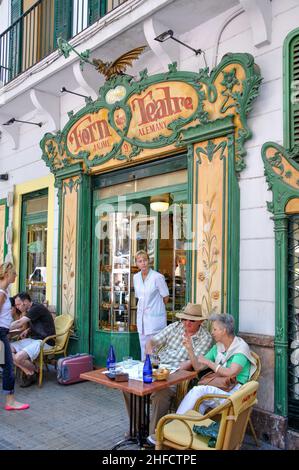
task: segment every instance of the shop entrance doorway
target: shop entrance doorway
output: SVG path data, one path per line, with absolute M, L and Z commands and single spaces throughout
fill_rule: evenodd
M 138 251 L 145 250 L 149 255 L 151 267 L 164 275 L 170 292 L 169 301 L 166 307 L 168 323 L 174 320 L 176 311 L 180 310 L 186 303 L 188 296 L 188 233 L 187 174 L 185 168 L 176 171 L 136 179 L 132 182 L 119 183 L 98 189 L 94 192 L 94 222 L 92 294 L 92 319 L 91 350 L 100 366 L 105 364 L 108 347 L 111 343 L 115 345 L 118 361 L 126 354 L 138 358 L 140 353 L 136 322 L 137 305 L 133 285 L 133 276 L 138 270 L 135 263 L 135 256 Z M 167 198 L 168 207 L 157 206 L 153 202 L 164 202 Z
M 48 202 L 48 190 L 41 190 L 33 193 L 29 193 L 23 196 L 22 203 L 22 220 L 21 243 L 20 257 L 21 261 L 20 266 L 19 287 L 19 291 L 24 291 L 28 292 L 33 302 L 42 303 L 46 300 L 46 291 L 47 251 L 47 236 Z

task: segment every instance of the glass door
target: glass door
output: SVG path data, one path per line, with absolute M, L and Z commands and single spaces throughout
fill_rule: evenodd
M 47 244 L 47 220 L 48 198 L 47 194 L 43 193 L 26 196 L 23 200 L 22 209 L 22 222 L 21 253 L 20 290 L 28 292 L 34 302 L 43 303 L 46 299 L 46 294 Z
M 99 241 L 99 316 L 99 329 L 105 331 L 136 331 L 136 319 L 134 313 L 133 295 L 130 295 L 131 291 L 131 256 L 130 237 L 131 217 L 121 212 L 109 214 L 100 217 L 99 223 L 101 232 L 103 235 Z
M 110 344 L 114 344 L 117 360 L 121 360 L 123 356 L 130 355 L 139 358 L 139 342 L 137 328 L 137 306 L 133 284 L 133 276 L 138 270 L 135 263 L 135 254 L 142 249 L 148 253 L 151 267 L 164 275 L 170 291 L 170 298 L 167 308 L 168 322 L 175 320 L 175 312 L 185 306 L 187 293 L 186 278 L 186 247 L 184 234 L 186 195 L 186 171 L 181 171 L 155 177 L 149 177 L 130 183 L 111 184 L 111 177 L 103 178 L 103 187 L 94 191 L 93 222 L 93 267 L 91 297 L 92 317 L 91 350 L 95 357 L 95 362 L 100 365 L 104 365 Z M 151 209 L 151 203 L 153 196 L 169 192 L 169 210 L 162 214 Z M 170 181 L 175 181 L 175 177 L 180 183 L 170 187 Z M 164 186 L 164 182 L 169 186 Z
M 170 212 L 159 216 L 159 229 L 158 258 L 158 271 L 164 275 L 170 294 L 167 306 L 167 317 L 168 323 L 176 320 L 176 312 L 181 310 L 186 303 L 187 295 L 187 287 L 186 283 L 187 275 L 187 222 L 185 194 L 183 193 L 180 201 L 173 201 Z
M 154 217 L 140 216 L 130 212 L 115 212 L 108 214 L 101 214 L 98 219 L 98 234 L 99 238 L 98 247 L 98 261 L 99 317 L 98 326 L 100 330 L 119 332 L 137 332 L 136 313 L 137 309 L 133 285 L 133 276 L 137 271 L 135 264 L 135 253 L 141 249 L 148 252 L 150 257 L 150 264 L 154 266 L 156 255 L 155 233 L 156 221 Z

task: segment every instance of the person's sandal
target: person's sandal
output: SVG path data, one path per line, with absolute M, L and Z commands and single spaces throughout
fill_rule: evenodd
M 37 374 L 35 371 L 34 374 L 30 375 L 22 374 L 20 386 L 21 388 L 25 388 L 30 386 L 37 382 Z
M 15 411 L 24 410 L 30 408 L 30 405 L 28 404 L 24 404 L 19 407 L 8 405 L 4 406 L 4 409 L 8 411 Z

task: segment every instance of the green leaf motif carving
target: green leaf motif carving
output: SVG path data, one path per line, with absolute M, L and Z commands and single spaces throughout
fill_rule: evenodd
M 267 201 L 267 210 L 270 212 L 274 214 L 274 203 L 272 202 Z
M 272 212 L 275 214 L 284 214 L 286 205 L 289 200 L 295 198 L 299 198 L 299 165 L 292 159 L 293 152 L 288 150 L 274 142 L 266 142 L 262 148 L 262 157 L 264 164 L 266 180 L 273 193 L 273 202 L 274 208 Z M 287 170 L 284 168 L 287 164 Z
M 252 103 L 254 99 L 258 96 L 262 78 L 258 72 L 255 68 L 253 74 L 249 76 L 244 80 L 242 82 L 242 92 L 237 91 L 232 93 L 232 96 L 236 103 L 236 111 L 240 116 L 241 122 L 243 127 L 239 129 L 238 134 L 236 141 L 237 145 L 236 160 L 236 171 L 240 171 L 245 168 L 244 157 L 246 153 L 244 146 L 245 141 L 251 137 L 252 133 L 248 127 L 246 117 L 252 108 Z
M 282 160 L 281 155 L 279 152 L 275 152 L 275 153 L 273 156 L 273 157 L 268 158 L 268 160 L 271 166 L 274 167 L 278 168 L 280 171 L 281 176 L 284 172 L 284 165 L 282 164 Z
M 148 69 L 146 68 L 139 73 L 139 74 L 141 81 L 147 79 L 148 77 Z
M 283 337 L 284 328 L 282 327 L 278 327 L 277 325 L 276 330 L 276 338 L 277 340 L 281 340 Z
M 199 146 L 196 150 L 196 154 L 198 158 L 199 163 L 203 162 L 202 161 L 200 155 L 201 153 L 207 156 L 209 161 L 210 162 L 211 162 L 215 153 L 220 149 L 221 149 L 221 151 L 219 159 L 222 160 L 224 156 L 224 151 L 227 145 L 227 144 L 226 140 L 221 142 L 217 145 L 211 140 L 209 140 L 207 146 L 204 148 Z
M 176 73 L 177 71 L 177 63 L 175 60 L 174 62 L 168 65 L 169 72 L 172 73 Z
M 236 68 L 232 68 L 231 71 L 225 72 L 227 71 L 223 71 L 223 80 L 221 83 L 225 88 L 231 92 L 234 86 L 239 84 L 240 83 L 236 76 Z
M 236 68 L 232 68 L 229 72 L 224 71 L 222 72 L 223 76 L 223 79 L 221 83 L 225 88 L 221 93 L 225 98 L 222 104 L 220 111 L 221 113 L 225 113 L 228 109 L 233 107 L 236 106 L 235 100 L 232 104 L 227 105 L 227 103 L 232 96 L 232 91 L 235 85 L 239 85 L 240 83 L 236 76 Z
M 74 179 L 75 178 L 70 178 L 69 181 L 66 181 L 63 183 L 64 191 L 63 193 L 65 196 L 67 189 L 68 188 L 71 194 L 74 188 L 75 192 L 78 192 L 79 187 L 82 182 L 82 176 L 81 176 Z

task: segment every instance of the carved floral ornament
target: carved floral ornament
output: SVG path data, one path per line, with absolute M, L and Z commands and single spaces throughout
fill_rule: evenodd
M 273 213 L 284 213 L 287 202 L 291 199 L 299 197 L 299 165 L 294 161 L 294 157 L 299 155 L 299 146 L 295 146 L 292 150 L 288 150 L 274 142 L 266 142 L 262 148 L 262 154 L 265 170 L 265 174 L 269 189 L 273 190 L 273 202 L 267 202 L 268 210 Z
M 247 116 L 252 106 L 252 101 L 258 94 L 260 84 L 262 79 L 252 56 L 248 54 L 226 54 L 218 67 L 209 73 L 208 68 L 199 70 L 199 73 L 177 71 L 176 63 L 170 64 L 168 73 L 148 76 L 146 69 L 140 73 L 140 79 L 136 81 L 129 75 L 114 76 L 100 89 L 98 99 L 89 103 L 76 114 L 69 113 L 70 120 L 62 131 L 55 134 L 46 133 L 40 144 L 43 152 L 42 157 L 53 173 L 79 163 L 83 166 L 83 170 L 88 172 L 90 168 L 101 165 L 111 159 L 116 159 L 124 162 L 129 161 L 142 154 L 145 149 L 159 149 L 167 146 L 186 147 L 181 134 L 182 129 L 208 126 L 228 116 L 232 117 L 235 129 L 235 171 L 241 171 L 245 166 L 244 158 L 245 154 L 244 143 L 252 134 L 247 125 Z

